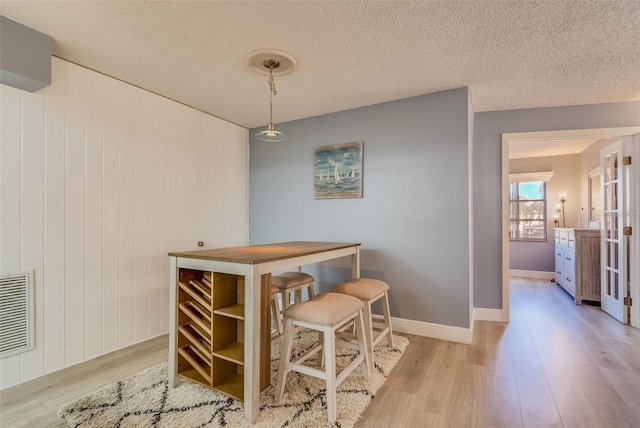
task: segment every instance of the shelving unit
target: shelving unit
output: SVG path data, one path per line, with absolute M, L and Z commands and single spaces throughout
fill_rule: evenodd
M 242 401 L 244 397 L 244 280 L 244 276 L 180 268 L 178 274 L 178 293 L 177 340 L 178 366 L 177 375 Z

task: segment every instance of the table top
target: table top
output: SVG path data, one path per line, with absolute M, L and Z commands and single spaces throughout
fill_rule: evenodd
M 270 244 L 245 246 L 199 250 L 182 252 L 171 252 L 168 256 L 183 258 L 190 258 L 248 264 L 256 264 L 263 263 L 295 257 L 308 255 L 346 248 L 362 245 L 358 243 L 316 242 L 304 241 L 289 242 Z

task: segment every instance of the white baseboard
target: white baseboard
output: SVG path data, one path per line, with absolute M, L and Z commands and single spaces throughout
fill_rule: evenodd
M 554 272 L 539 271 L 519 270 L 509 269 L 509 276 L 521 277 L 532 278 L 542 279 L 546 279 L 550 280 L 554 278 L 555 274 Z
M 453 326 L 449 326 L 419 321 L 391 317 L 391 323 L 393 331 L 444 340 L 468 344 L 472 343 L 472 329 Z M 383 320 L 381 315 L 373 315 L 373 318 L 377 321 Z
M 474 317 L 475 321 L 502 321 L 502 309 L 480 308 L 474 308 Z
M 437 324 L 413 320 L 391 317 L 392 331 L 411 334 L 420 336 L 462 343 L 469 344 L 472 342 L 473 333 L 472 328 L 467 328 Z M 474 308 L 471 323 L 472 327 L 475 321 L 502 321 L 502 309 L 482 308 Z M 382 322 L 383 318 L 382 315 L 373 314 L 374 322 Z

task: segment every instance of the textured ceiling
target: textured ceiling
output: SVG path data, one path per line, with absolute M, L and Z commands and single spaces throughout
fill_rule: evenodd
M 518 141 L 511 141 L 509 144 L 509 159 L 515 159 L 536 157 L 549 156 L 555 156 L 581 153 L 590 146 L 599 140 L 598 138 L 591 138 L 589 139 L 568 139 L 564 140 Z
M 299 66 L 294 73 L 276 79 L 278 94 L 274 101 L 274 118 L 277 123 L 459 87 L 469 86 L 475 111 L 482 111 L 640 100 L 640 1 L 449 2 L 445 1 L 414 2 L 326 1 L 298 2 L 185 2 L 19 1 L 1 0 L 0 14 L 51 36 L 55 40 L 54 55 L 143 88 L 249 128 L 265 125 L 268 120 L 268 89 L 266 77 L 250 71 L 245 60 L 251 51 L 263 48 L 283 49 L 296 57 Z

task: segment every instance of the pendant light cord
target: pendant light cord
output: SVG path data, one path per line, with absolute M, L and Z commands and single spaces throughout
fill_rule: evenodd
M 272 63 L 269 67 L 270 74 L 270 78 L 268 82 L 270 87 L 270 123 L 273 123 L 273 97 L 278 94 L 277 93 L 273 76 L 273 65 Z

